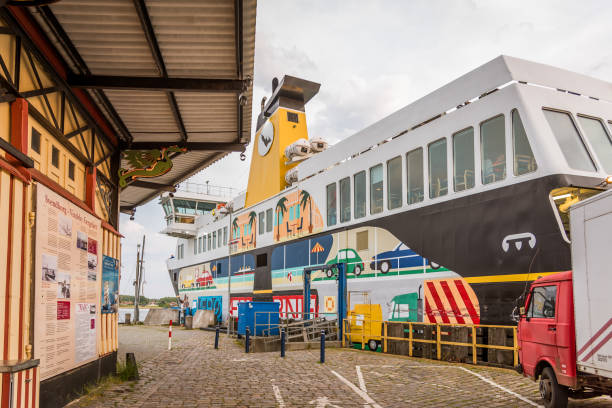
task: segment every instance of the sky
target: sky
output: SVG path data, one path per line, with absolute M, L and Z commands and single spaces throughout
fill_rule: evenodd
M 351 135 L 475 68 L 502 54 L 548 64 L 612 82 L 612 48 L 608 45 L 612 34 L 612 4 L 608 1 L 527 1 L 455 0 L 399 1 L 395 0 L 347 1 L 322 0 L 315 1 L 259 0 L 257 11 L 252 136 L 262 96 L 270 96 L 272 78 L 288 74 L 321 83 L 321 90 L 306 107 L 309 137 L 322 137 L 332 144 Z M 144 295 L 148 297 L 173 296 L 165 261 L 175 251 L 176 239 L 158 233 L 164 228 L 163 212 L 156 199 L 137 209 L 134 222 L 121 213 L 120 231 L 123 235 L 121 294 L 133 294 L 136 245 L 146 234 Z M 244 189 L 247 185 L 252 143 L 246 149 L 247 160 L 243 161 L 234 153 L 194 176 L 191 181 Z

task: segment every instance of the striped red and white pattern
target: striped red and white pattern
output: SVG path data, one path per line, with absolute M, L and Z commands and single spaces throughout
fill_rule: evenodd
M 612 318 L 611 318 L 577 351 L 577 358 L 579 361 L 586 362 L 598 351 L 612 339 Z
M 0 405 L 2 408 L 11 406 L 17 408 L 34 408 L 38 407 L 38 399 L 40 382 L 38 380 L 39 370 L 38 366 L 12 374 L 8 373 L 2 373 L 0 377 Z M 13 377 L 13 390 L 11 395 L 10 385 L 11 383 L 11 374 Z
M 469 284 L 462 278 L 452 278 L 448 279 L 424 280 L 424 309 L 425 307 L 424 321 L 430 323 L 463 324 L 480 324 L 480 311 L 477 297 Z

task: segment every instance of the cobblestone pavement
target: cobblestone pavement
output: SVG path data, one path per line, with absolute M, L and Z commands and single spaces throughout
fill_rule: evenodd
M 167 351 L 167 328 L 120 327 L 120 354 L 136 350 L 141 379 L 135 383 L 129 382 L 107 386 L 101 398 L 83 398 L 70 406 L 107 407 L 311 407 L 318 408 L 337 407 L 528 407 L 540 405 L 536 384 L 509 370 L 458 364 L 447 364 L 436 361 L 345 349 L 326 349 L 326 364 L 319 364 L 318 350 L 288 352 L 285 359 L 280 358 L 279 353 L 245 353 L 235 340 L 222 335 L 219 350 L 213 350 L 214 333 L 196 330 L 190 331 L 176 329 L 173 333 L 173 350 Z M 612 399 L 599 398 L 594 400 L 570 401 L 571 407 L 612 407 Z

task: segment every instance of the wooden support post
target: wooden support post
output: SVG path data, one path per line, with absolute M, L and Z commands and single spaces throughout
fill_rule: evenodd
M 10 143 L 17 149 L 24 154 L 27 155 L 28 151 L 28 136 L 29 132 L 28 125 L 28 103 L 26 99 L 22 98 L 16 98 L 10 105 L 11 124 Z
M 94 167 L 88 167 L 86 174 L 86 182 L 85 201 L 86 205 L 91 208 L 91 209 L 95 214 L 95 204 L 97 181 L 96 182 L 97 174 L 97 169 Z
M 472 326 L 472 358 L 473 364 L 477 364 L 477 348 L 476 346 L 477 342 L 476 331 L 476 327 L 474 326 Z
M 409 356 L 412 357 L 413 355 L 413 330 L 412 323 L 409 322 Z
M 384 331 L 384 335 L 383 352 L 386 353 L 387 353 L 387 336 L 388 334 L 387 321 L 383 322 Z
M 436 345 L 437 359 L 440 360 L 441 358 L 441 343 L 440 345 L 441 337 L 441 332 L 440 325 L 438 324 L 436 324 Z

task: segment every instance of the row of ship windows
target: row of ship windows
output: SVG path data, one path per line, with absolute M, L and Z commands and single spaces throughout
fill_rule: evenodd
M 484 185 L 504 180 L 506 176 L 505 116 L 501 114 L 481 122 L 480 127 L 480 181 Z M 577 170 L 596 171 L 595 162 L 571 115 L 566 112 L 544 109 L 544 115 L 570 167 Z M 470 127 L 454 133 L 452 137 L 452 159 L 454 191 L 458 192 L 475 187 L 474 127 Z M 427 145 L 429 186 L 429 198 L 434 199 L 448 194 L 448 179 L 447 138 L 442 138 Z M 518 112 L 515 108 L 511 113 L 513 157 L 513 175 L 518 176 L 536 171 L 537 164 Z M 596 151 L 605 170 L 612 174 L 612 140 L 601 119 L 578 115 L 578 122 L 592 149 Z M 351 221 L 351 181 L 349 176 L 326 186 L 327 226 L 337 224 L 337 198 L 339 189 L 340 222 Z M 425 193 L 423 146 L 406 153 L 407 198 L 407 205 L 423 202 Z M 392 210 L 403 206 L 402 155 L 386 161 L 387 209 Z M 370 214 L 382 213 L 384 207 L 384 184 L 383 163 L 369 168 L 369 190 Z M 366 216 L 366 170 L 353 174 L 353 218 L 358 219 Z
M 217 230 L 196 238 L 195 237 L 193 241 L 194 255 L 204 252 L 227 246 L 228 240 L 228 230 L 226 226 Z
M 503 180 L 506 176 L 505 135 L 504 115 L 499 115 L 480 123 L 481 153 L 481 180 L 484 185 Z M 461 191 L 473 188 L 475 184 L 474 128 L 470 127 L 452 134 L 454 191 Z M 429 197 L 434 199 L 448 194 L 447 148 L 447 138 L 442 138 L 429 144 L 427 148 L 428 155 Z M 537 164 L 528 141 L 518 111 L 512 110 L 512 130 L 514 145 L 514 175 L 520 175 L 535 171 Z M 406 154 L 407 190 L 407 204 L 413 204 L 424 200 L 424 169 L 423 148 L 419 147 Z M 346 222 L 351 220 L 350 177 L 346 177 L 335 183 L 328 184 L 326 189 L 327 205 L 327 225 L 337 224 L 337 189 L 340 189 L 340 222 Z M 402 156 L 397 156 L 386 162 L 387 178 L 387 206 L 389 210 L 401 207 L 403 194 Z M 383 184 L 383 163 L 374 166 L 369 169 L 370 195 L 370 214 L 376 214 L 383 211 L 384 188 Z M 366 217 L 366 170 L 353 174 L 353 183 L 354 219 Z

